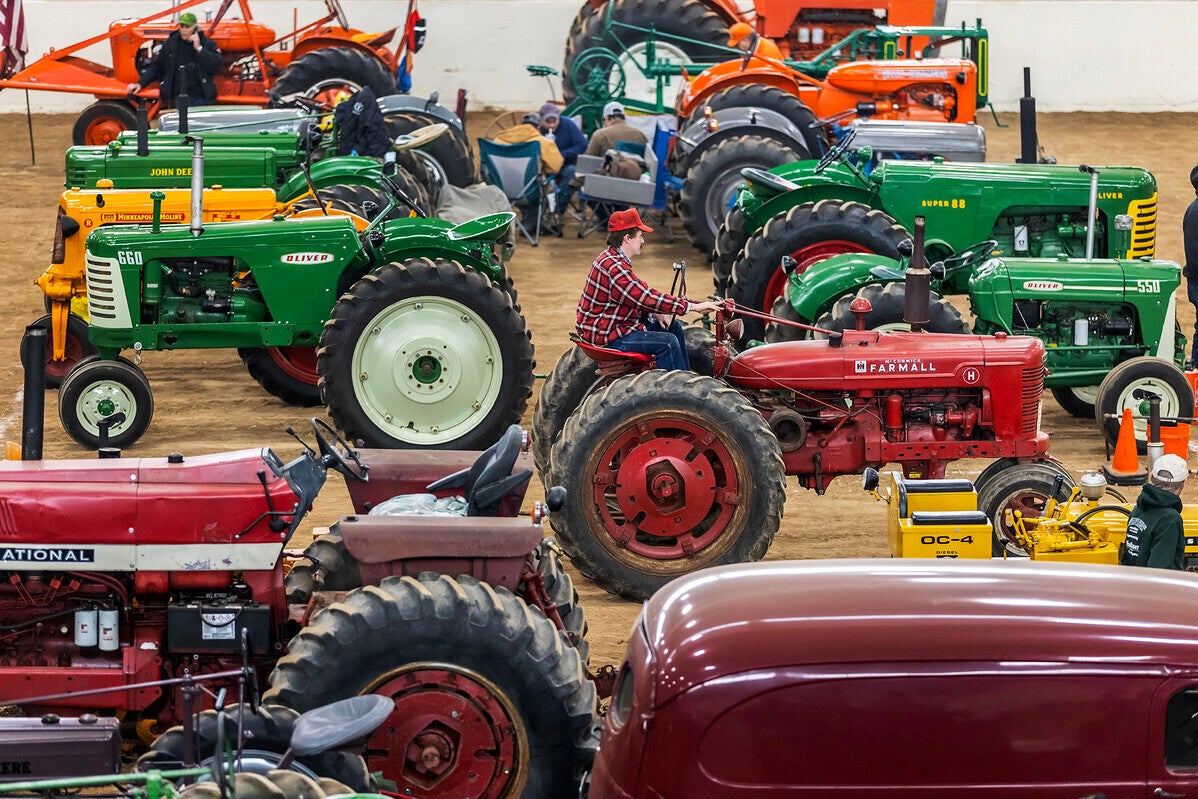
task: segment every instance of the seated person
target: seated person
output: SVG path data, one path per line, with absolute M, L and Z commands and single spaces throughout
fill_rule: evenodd
M 548 176 L 556 175 L 562 168 L 564 162 L 561 154 L 556 144 L 541 134 L 539 127 L 541 123 L 540 115 L 534 112 L 525 114 L 521 123 L 498 133 L 493 140 L 505 144 L 513 144 L 534 141 L 539 142 L 541 153 L 541 173 Z
M 561 117 L 560 111 L 554 103 L 545 103 L 540 110 L 541 123 L 540 128 L 544 136 L 556 145 L 563 160 L 563 165 L 555 177 L 558 190 L 556 209 L 561 212 L 566 208 L 574 192 L 574 188 L 569 184 L 575 173 L 578 156 L 584 153 L 588 146 L 588 140 L 576 123 L 571 119 Z
M 659 316 L 716 311 L 721 304 L 713 302 L 697 302 L 656 291 L 637 277 L 632 268 L 632 258 L 640 254 L 644 241 L 644 233 L 654 230 L 642 222 L 636 209 L 613 212 L 608 222 L 607 247 L 595 260 L 588 275 L 576 314 L 576 330 L 582 341 L 595 346 L 654 355 L 658 369 L 690 369 L 682 325 L 676 318 L 665 324 Z

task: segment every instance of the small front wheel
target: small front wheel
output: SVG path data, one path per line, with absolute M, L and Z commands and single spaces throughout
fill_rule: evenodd
M 109 427 L 109 446 L 124 448 L 138 441 L 149 427 L 153 414 L 154 404 L 149 382 L 140 369 L 123 359 L 111 360 L 94 359 L 81 362 L 65 378 L 59 391 L 59 416 L 65 430 L 77 443 L 94 450 L 100 446 L 99 421 L 118 413 L 123 413 L 126 419 Z
M 1117 442 L 1122 414 L 1125 409 L 1132 409 L 1137 450 L 1141 455 L 1147 452 L 1147 428 L 1151 397 L 1160 397 L 1160 414 L 1162 418 L 1188 418 L 1194 416 L 1195 404 L 1194 391 L 1184 373 L 1172 363 L 1158 358 L 1143 356 L 1124 361 L 1113 368 L 1098 387 L 1095 405 L 1095 416 L 1108 443 L 1113 447 Z
M 978 508 L 992 520 L 994 537 L 992 553 L 996 558 L 1005 555 L 1016 557 L 1027 557 L 1027 551 L 1017 539 L 1013 525 L 1006 523 L 1005 514 L 1007 510 L 1018 511 L 1025 517 L 1038 517 L 1042 515 L 1050 498 L 1067 499 L 1074 482 L 1071 475 L 1062 467 L 1051 461 L 1029 463 L 1013 463 L 1006 467 L 993 471 L 988 468 L 976 483 Z M 1053 490 L 1059 477 L 1062 485 L 1054 496 Z

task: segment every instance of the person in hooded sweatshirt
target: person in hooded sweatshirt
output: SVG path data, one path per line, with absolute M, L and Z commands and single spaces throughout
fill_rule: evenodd
M 1126 537 L 1119 561 L 1123 565 L 1182 570 L 1185 539 L 1181 515 L 1182 505 L 1180 496 L 1188 475 L 1187 462 L 1175 454 L 1167 454 L 1158 458 L 1151 470 L 1149 481 L 1143 488 L 1128 523 Z

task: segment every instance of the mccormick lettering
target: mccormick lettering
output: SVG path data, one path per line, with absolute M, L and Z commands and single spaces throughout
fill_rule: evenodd
M 334 255 L 327 253 L 309 252 L 307 253 L 292 253 L 283 255 L 281 259 L 283 263 L 296 264 L 312 264 L 325 263 L 334 260 Z
M 73 563 L 95 563 L 94 549 L 74 548 L 19 548 L 11 547 L 0 547 L 0 562 L 39 562 L 52 563 L 56 562 Z
M 1063 289 L 1064 285 L 1056 281 L 1038 280 L 1028 280 L 1023 283 L 1024 289 L 1036 291 L 1059 291 Z

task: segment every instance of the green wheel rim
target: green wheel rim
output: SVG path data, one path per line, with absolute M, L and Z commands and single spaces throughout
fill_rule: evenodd
M 368 418 L 382 433 L 413 446 L 430 446 L 447 443 L 476 429 L 492 410 L 500 393 L 503 375 L 502 357 L 497 338 L 473 310 L 458 302 L 443 297 L 424 296 L 405 299 L 390 306 L 372 320 L 355 346 L 352 359 L 354 395 Z
M 130 388 L 115 380 L 102 379 L 88 384 L 79 397 L 75 406 L 75 414 L 81 427 L 94 436 L 99 436 L 99 421 L 115 413 L 122 412 L 126 415 L 126 421 L 110 426 L 109 435 L 114 437 L 130 428 L 138 415 L 139 407 L 138 402 Z

